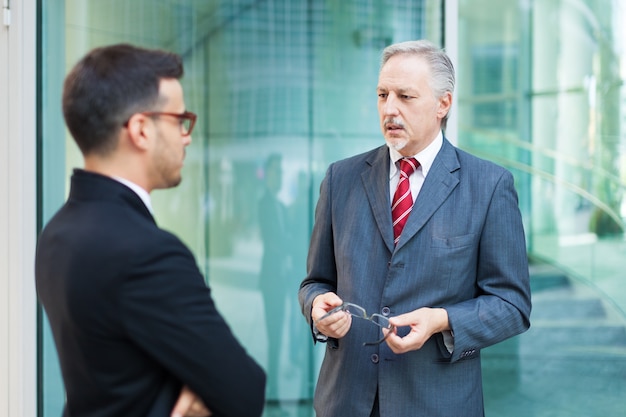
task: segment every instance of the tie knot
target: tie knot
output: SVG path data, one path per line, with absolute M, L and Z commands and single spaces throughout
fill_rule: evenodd
M 402 158 L 400 161 L 400 169 L 407 177 L 411 175 L 419 166 L 419 162 L 414 158 Z

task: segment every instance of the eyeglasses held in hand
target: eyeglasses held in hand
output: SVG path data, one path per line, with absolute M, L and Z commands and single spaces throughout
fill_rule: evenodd
M 331 310 L 315 322 L 318 322 L 338 312 L 343 311 L 354 317 L 370 321 L 383 329 L 389 330 L 389 332 L 382 338 L 374 342 L 366 342 L 362 344 L 365 346 L 381 344 L 389 335 L 394 330 L 394 326 L 389 322 L 388 318 L 382 315 L 375 313 L 369 316 L 363 307 L 352 303 L 344 302 L 343 304 Z
M 180 125 L 181 133 L 182 136 L 186 136 L 190 135 L 196 122 L 197 116 L 195 113 L 187 111 L 180 113 L 161 112 L 153 111 L 147 111 L 145 112 L 140 112 L 140 114 L 150 117 L 156 117 L 165 116 L 176 117 Z M 128 121 L 124 123 L 124 127 L 128 125 Z

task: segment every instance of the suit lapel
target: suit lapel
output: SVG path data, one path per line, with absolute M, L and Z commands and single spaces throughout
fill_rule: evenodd
M 394 251 L 392 221 L 389 194 L 389 167 L 390 161 L 389 152 L 386 145 L 379 148 L 378 152 L 373 153 L 373 157 L 365 162 L 369 165 L 361 175 L 363 185 L 379 231 L 384 241 L 390 252 Z
M 447 198 L 460 181 L 454 172 L 461 168 L 454 148 L 445 138 L 444 143 L 433 164 L 426 178 L 414 205 L 410 215 L 404 228 L 396 249 L 400 248 L 418 232 Z

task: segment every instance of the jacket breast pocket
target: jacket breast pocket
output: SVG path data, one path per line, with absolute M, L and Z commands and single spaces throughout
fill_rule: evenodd
M 459 236 L 441 237 L 433 236 L 431 244 L 431 251 L 434 267 L 437 271 L 436 273 L 442 281 L 451 284 L 450 280 L 454 281 L 455 277 L 459 277 L 470 271 L 475 269 L 477 260 L 478 242 L 478 236 L 475 234 L 468 234 Z
M 432 244 L 431 245 L 433 248 L 446 249 L 454 251 L 456 249 L 474 245 L 476 234 L 467 234 L 465 235 L 449 237 L 443 237 L 433 236 Z

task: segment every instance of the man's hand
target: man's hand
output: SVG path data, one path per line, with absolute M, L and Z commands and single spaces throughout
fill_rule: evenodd
M 446 330 L 450 330 L 447 311 L 442 308 L 428 308 L 424 307 L 405 314 L 390 318 L 390 323 L 396 327 L 410 326 L 410 332 L 405 336 L 400 338 L 394 330 L 386 339 L 386 342 L 393 352 L 397 354 L 405 353 L 409 351 L 421 349 L 424 344 L 432 335 Z M 386 336 L 389 330 L 382 329 Z
M 171 417 L 210 417 L 212 414 L 203 402 L 189 387 L 185 385 L 182 390 L 172 412 Z
M 339 306 L 344 303 L 334 292 L 327 292 L 316 297 L 313 302 L 311 316 L 317 329 L 323 334 L 329 337 L 336 338 L 340 338 L 346 335 L 351 325 L 351 315 L 345 312 L 338 312 L 320 320 L 327 313 L 334 308 Z

